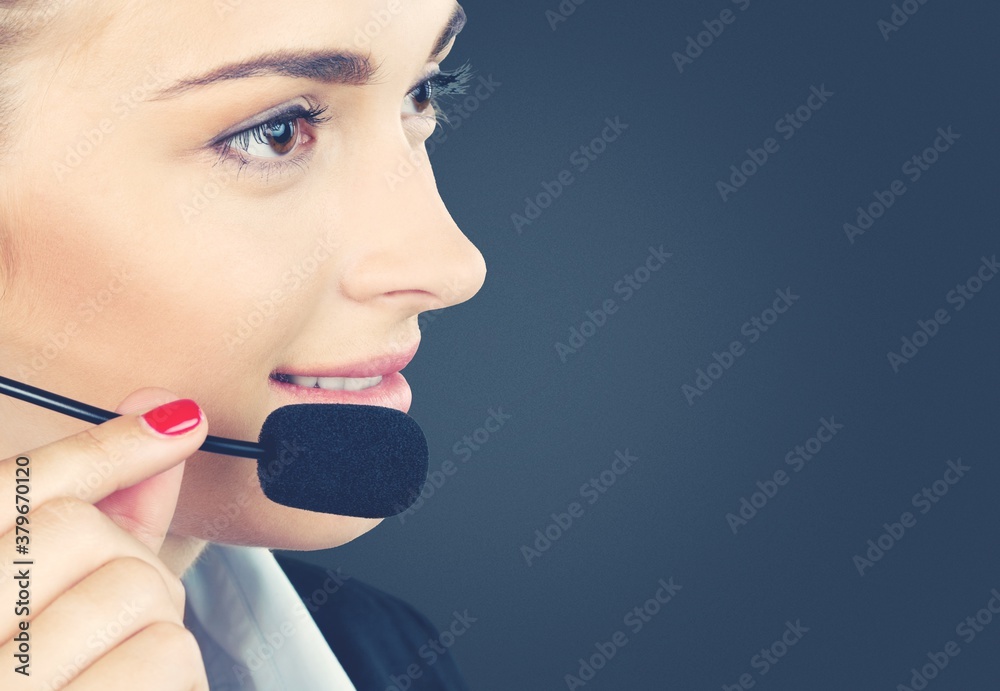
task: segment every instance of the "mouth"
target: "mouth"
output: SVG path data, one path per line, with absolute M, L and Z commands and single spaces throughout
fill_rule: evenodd
M 314 388 L 336 391 L 360 391 L 378 386 L 383 381 L 383 375 L 362 378 L 302 376 L 279 373 L 273 373 L 270 378 L 279 382 L 309 389 Z
M 414 357 L 419 343 L 415 343 L 403 352 L 395 352 L 351 365 L 336 366 L 320 364 L 287 365 L 278 367 L 269 374 L 269 382 L 272 393 L 286 404 L 299 403 L 331 403 L 372 405 L 394 408 L 407 413 L 412 399 L 412 393 L 406 380 L 400 372 Z

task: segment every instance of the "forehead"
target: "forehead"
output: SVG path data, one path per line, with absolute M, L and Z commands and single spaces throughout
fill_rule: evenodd
M 46 27 L 39 52 L 49 57 L 59 55 L 59 71 L 69 73 L 77 86 L 129 89 L 139 83 L 149 83 L 150 75 L 163 84 L 221 65 L 290 49 L 351 51 L 369 57 L 373 63 L 391 71 L 396 65 L 412 71 L 412 62 L 426 60 L 455 4 L 454 0 L 286 0 L 280 3 L 263 0 L 53 0 L 44 14 Z

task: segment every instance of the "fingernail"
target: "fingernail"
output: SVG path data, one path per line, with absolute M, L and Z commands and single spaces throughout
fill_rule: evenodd
M 151 428 L 162 435 L 175 436 L 183 434 L 197 427 L 202 419 L 201 408 L 192 399 L 180 399 L 160 406 L 149 411 L 141 416 Z

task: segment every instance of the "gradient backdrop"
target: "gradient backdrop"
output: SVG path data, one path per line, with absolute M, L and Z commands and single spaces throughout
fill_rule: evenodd
M 444 632 L 458 612 L 476 620 L 457 637 L 445 636 L 472 688 L 479 691 L 733 689 L 842 691 L 914 689 L 984 691 L 1000 688 L 1000 519 L 998 515 L 1000 281 L 998 87 L 1000 7 L 994 2 L 905 2 L 679 1 L 636 4 L 590 0 L 482 2 L 468 1 L 469 24 L 444 68 L 469 61 L 484 81 L 446 106 L 452 118 L 430 146 L 440 187 L 454 218 L 485 255 L 489 271 L 483 290 L 467 304 L 422 316 L 423 345 L 405 373 L 415 393 L 411 413 L 429 438 L 432 476 L 420 503 L 361 539 L 333 551 L 289 554 L 368 581 L 415 604 Z

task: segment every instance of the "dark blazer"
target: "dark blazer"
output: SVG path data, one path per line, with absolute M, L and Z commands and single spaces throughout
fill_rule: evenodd
M 358 691 L 469 691 L 449 650 L 441 655 L 427 644 L 441 633 L 426 617 L 405 601 L 351 577 L 331 581 L 329 572 L 322 568 L 275 553 L 275 558 L 304 602 L 340 663 Z M 290 691 L 322 691 L 322 689 L 303 689 Z

